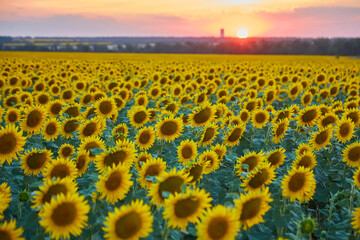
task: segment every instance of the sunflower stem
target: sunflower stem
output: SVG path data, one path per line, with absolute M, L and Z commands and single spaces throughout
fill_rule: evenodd
M 355 194 L 355 189 L 354 184 L 351 184 L 351 189 L 349 203 L 349 213 L 351 217 L 352 212 L 354 197 L 355 199 L 355 195 L 354 192 Z
M 169 235 L 169 233 L 167 225 L 167 220 L 164 221 L 164 226 L 162 234 L 162 238 L 163 240 L 167 240 Z
M 22 217 L 22 202 L 18 200 L 18 210 L 19 214 L 18 215 L 18 219 L 21 219 Z

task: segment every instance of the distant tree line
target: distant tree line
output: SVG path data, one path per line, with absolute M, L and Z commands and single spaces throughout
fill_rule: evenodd
M 25 45 L 19 46 L 16 45 L 12 46 L 7 43 L 13 43 L 12 37 L 0 37 L 0 50 L 7 51 L 49 51 L 72 52 L 112 52 L 135 53 L 191 53 L 214 54 L 258 54 L 319 55 L 360 56 L 360 38 L 332 38 L 334 39 L 324 38 L 305 39 L 297 38 L 250 38 L 246 39 L 226 38 L 223 39 L 219 38 L 185 38 L 181 39 L 171 38 L 156 38 L 156 41 L 151 42 L 151 38 L 144 38 L 145 42 L 142 38 L 133 39 L 129 42 L 119 42 L 118 38 L 111 38 L 111 44 L 98 44 L 90 39 L 90 43 L 86 44 L 79 43 L 75 44 L 60 45 L 59 43 L 53 43 L 49 46 L 43 45 L 39 46 L 31 42 L 25 42 Z M 120 39 L 124 41 L 124 37 Z

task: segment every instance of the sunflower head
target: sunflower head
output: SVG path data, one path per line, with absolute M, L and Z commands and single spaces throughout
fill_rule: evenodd
M 198 153 L 197 148 L 197 146 L 195 142 L 191 140 L 187 139 L 181 142 L 177 149 L 177 153 L 179 161 L 184 165 L 188 165 L 191 161 L 196 159 Z
M 342 161 L 345 162 L 348 166 L 352 167 L 356 167 L 360 166 L 360 142 L 354 142 L 354 143 L 347 145 L 345 149 L 343 150 L 342 155 L 343 157 Z
M 3 164 L 6 160 L 9 164 L 13 161 L 11 160 L 17 158 L 17 154 L 21 151 L 22 151 L 25 144 L 25 138 L 21 135 L 23 135 L 23 131 L 18 131 L 18 127 L 16 127 L 13 125 L 8 125 L 5 127 L 1 127 L 0 132 L 0 164 Z
M 167 141 L 172 141 L 179 137 L 180 136 L 182 131 L 183 131 L 183 124 L 181 119 L 179 118 L 172 117 L 168 117 L 164 119 L 159 121 L 156 125 L 156 127 L 157 135 L 159 139 L 163 139 Z

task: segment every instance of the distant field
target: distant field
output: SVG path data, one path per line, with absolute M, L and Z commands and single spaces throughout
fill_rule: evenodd
M 0 235 L 21 237 L 31 239 L 177 239 L 358 239 L 360 227 L 360 61 L 344 57 L 224 55 L 83 53 L 0 52 L 0 184 Z

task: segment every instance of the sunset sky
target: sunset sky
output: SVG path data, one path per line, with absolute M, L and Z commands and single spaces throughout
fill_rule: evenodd
M 220 28 L 224 28 L 226 36 L 235 37 L 238 29 L 243 28 L 247 29 L 250 37 L 360 37 L 360 0 L 154 0 L 150 1 L 126 0 L 0 0 L 0 35 L 15 36 L 142 36 L 169 36 L 182 37 L 219 36 Z

